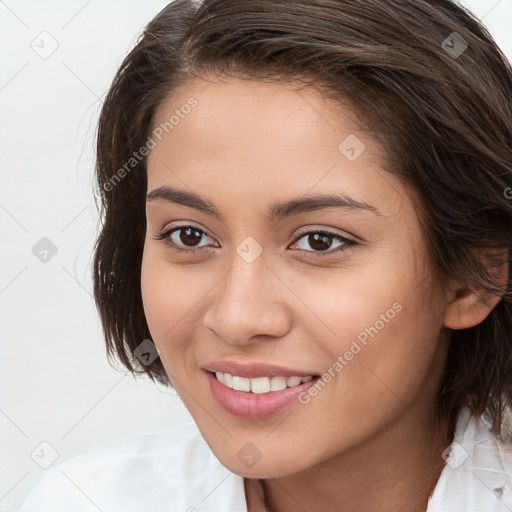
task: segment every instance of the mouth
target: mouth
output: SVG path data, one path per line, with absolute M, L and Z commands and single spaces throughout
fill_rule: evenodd
M 206 377 L 206 383 L 213 398 L 222 409 L 238 419 L 247 420 L 261 420 L 285 411 L 293 407 L 304 407 L 300 401 L 300 396 L 319 380 L 320 375 L 281 375 L 277 374 L 266 376 L 247 377 L 230 373 L 203 369 L 203 373 Z M 251 371 L 252 375 L 258 372 Z
M 261 377 L 249 378 L 231 374 L 226 372 L 216 372 L 210 371 L 209 373 L 216 378 L 217 381 L 227 388 L 247 393 L 260 394 L 264 394 L 278 392 L 288 388 L 293 388 L 318 378 L 318 375 L 298 376 L 285 376 Z

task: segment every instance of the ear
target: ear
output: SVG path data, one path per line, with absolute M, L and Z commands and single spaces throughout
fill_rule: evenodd
M 479 324 L 486 318 L 501 299 L 503 293 L 497 294 L 491 294 L 481 288 L 477 289 L 470 289 L 463 283 L 459 281 L 451 280 L 448 285 L 449 291 L 449 301 L 445 313 L 444 322 L 444 326 L 453 329 L 464 329 L 473 327 Z M 486 261 L 488 270 L 495 279 L 494 284 L 503 291 L 507 288 L 509 272 L 508 256 L 508 252 L 495 250 L 490 251 L 486 250 L 487 257 L 483 257 L 483 249 L 477 252 L 481 259 Z M 489 257 L 490 253 L 493 257 L 494 263 L 490 263 Z M 497 258 L 500 258 L 500 263 L 495 263 Z

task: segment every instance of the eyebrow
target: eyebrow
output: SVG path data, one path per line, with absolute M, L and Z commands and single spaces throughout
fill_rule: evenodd
M 315 194 L 274 204 L 270 207 L 268 219 L 271 221 L 304 213 L 332 207 L 368 211 L 380 216 L 381 214 L 377 208 L 371 205 L 351 197 L 345 194 Z M 196 209 L 207 214 L 212 215 L 223 221 L 225 220 L 220 212 L 215 205 L 208 200 L 195 193 L 166 186 L 161 186 L 148 193 L 146 198 L 148 202 L 152 201 L 161 200 L 179 204 Z

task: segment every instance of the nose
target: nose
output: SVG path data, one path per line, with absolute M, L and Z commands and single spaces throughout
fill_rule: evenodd
M 237 254 L 234 254 L 229 271 L 211 291 L 215 295 L 204 317 L 204 325 L 218 336 L 225 342 L 232 345 L 249 345 L 262 340 L 262 336 L 266 339 L 284 337 L 289 331 L 292 323 L 290 312 L 286 306 L 286 300 L 290 300 L 289 291 L 273 270 L 268 267 L 263 254 L 250 264 Z

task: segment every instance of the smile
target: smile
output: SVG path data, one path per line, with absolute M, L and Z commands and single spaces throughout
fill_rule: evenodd
M 318 381 L 319 377 L 314 375 L 290 376 L 275 375 L 269 376 L 245 377 L 230 373 L 210 370 L 202 372 L 206 379 L 206 385 L 213 399 L 222 409 L 238 419 L 247 420 L 261 420 L 287 410 L 291 407 L 300 405 L 298 397 Z
M 248 378 L 221 372 L 215 372 L 215 376 L 219 382 L 228 388 L 249 393 L 262 394 L 280 391 L 284 389 L 296 387 L 313 379 L 313 376 L 292 376 L 288 377 L 282 376 L 266 377 Z

